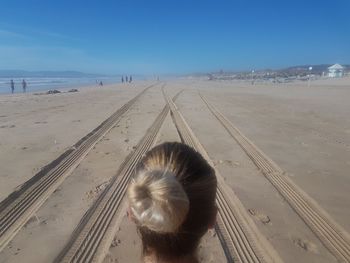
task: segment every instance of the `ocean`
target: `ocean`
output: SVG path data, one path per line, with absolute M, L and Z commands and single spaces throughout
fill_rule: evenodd
M 69 77 L 71 78 L 63 77 L 27 77 L 29 78 L 24 78 L 27 83 L 27 92 L 45 91 L 53 89 L 72 88 L 76 88 L 80 87 L 97 85 L 96 81 L 97 82 L 101 81 L 105 84 L 110 84 L 120 82 L 120 78 L 110 77 L 97 78 L 87 77 L 80 78 L 76 77 Z M 10 82 L 11 78 L 0 78 L 0 94 L 7 94 L 11 93 Z M 12 78 L 15 83 L 15 93 L 23 93 L 22 86 L 22 82 L 23 78 Z

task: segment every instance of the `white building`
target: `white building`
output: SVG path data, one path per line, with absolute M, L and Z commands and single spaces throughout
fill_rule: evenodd
M 331 78 L 338 77 L 342 77 L 344 73 L 344 67 L 339 64 L 335 64 L 329 67 L 328 68 L 328 77 L 333 77 Z

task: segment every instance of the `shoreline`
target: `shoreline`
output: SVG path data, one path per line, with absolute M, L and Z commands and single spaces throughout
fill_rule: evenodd
M 144 81 L 135 81 L 135 83 L 129 83 L 125 84 L 117 82 L 115 83 L 111 83 L 105 84 L 102 86 L 94 85 L 70 86 L 58 87 L 54 87 L 50 89 L 42 89 L 24 92 L 6 93 L 0 93 L 0 99 L 6 97 L 10 98 L 11 97 L 15 98 L 27 96 L 25 95 L 38 95 L 36 96 L 46 95 L 61 94 L 70 93 L 69 91 L 73 89 L 77 89 L 79 92 L 82 91 L 88 91 L 101 89 L 106 88 L 110 88 L 114 86 L 117 86 L 122 85 L 126 87 L 127 85 L 134 84 L 138 82 L 146 82 Z M 48 93 L 49 91 L 53 91 L 56 90 L 61 92 L 53 93 Z M 75 92 L 70 92 L 73 93 Z
M 67 83 L 58 83 L 54 82 L 52 83 L 48 83 L 44 82 L 40 84 L 38 83 L 32 83 L 28 78 L 24 78 L 27 82 L 27 92 L 24 93 L 22 87 L 21 83 L 22 79 L 13 78 L 15 79 L 15 90 L 13 94 L 17 94 L 34 93 L 42 91 L 67 89 L 67 87 L 72 88 L 96 87 L 100 87 L 96 81 L 102 80 L 104 85 L 115 85 L 120 83 L 119 78 L 95 79 L 88 81 L 84 79 L 74 78 L 69 78 Z M 8 94 L 12 95 L 10 85 L 10 83 L 0 85 L 0 95 L 8 95 Z M 56 78 L 47 78 L 46 81 L 49 80 L 53 81 Z M 7 82 L 10 80 L 6 78 Z

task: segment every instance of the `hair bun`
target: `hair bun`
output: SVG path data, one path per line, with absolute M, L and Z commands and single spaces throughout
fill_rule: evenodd
M 151 230 L 156 232 L 169 233 L 176 232 L 184 221 L 189 210 L 189 199 L 182 186 L 178 181 L 173 173 L 160 171 L 147 171 L 138 174 L 132 180 L 128 189 L 128 196 L 131 210 L 138 224 Z

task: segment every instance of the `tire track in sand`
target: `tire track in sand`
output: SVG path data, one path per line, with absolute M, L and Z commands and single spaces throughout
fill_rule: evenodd
M 306 224 L 315 234 L 325 246 L 336 258 L 340 262 L 350 262 L 350 234 L 338 224 L 320 205 L 290 179 L 286 176 L 284 171 L 265 154 L 236 127 L 215 107 L 201 94 L 199 95 L 212 113 L 242 148 L 269 181 L 287 201 L 294 210 L 302 219 Z
M 216 169 L 218 184 L 217 199 L 218 211 L 218 215 L 216 227 L 217 232 L 227 258 L 228 262 L 283 262 L 278 254 L 257 228 L 240 201 L 231 189 L 227 187 L 222 177 Z M 171 110 L 172 116 L 180 137 L 183 142 L 200 152 L 212 167 L 214 166 L 212 161 L 199 141 L 192 131 L 172 100 L 167 97 L 163 89 L 163 93 Z
M 158 133 L 165 119 L 169 112 L 169 106 L 166 105 L 138 144 L 135 150 L 129 154 L 119 168 L 116 174 L 112 179 L 110 183 L 101 194 L 90 209 L 87 211 L 74 231 L 70 240 L 55 260 L 55 262 L 102 262 L 112 242 L 118 227 L 126 210 L 126 201 L 124 197 L 129 180 L 133 173 L 135 168 L 140 160 L 156 141 Z M 181 93 L 179 91 L 175 98 Z
M 46 166 L 38 173 L 22 185 L 20 189 L 15 191 L 0 203 L 0 251 L 2 251 L 8 243 L 17 233 L 21 228 L 40 207 L 45 201 L 70 174 L 80 163 L 99 140 L 111 129 L 119 122 L 121 118 L 142 95 L 150 88 L 155 85 L 151 85 L 143 90 L 136 96 L 129 101 L 103 122 L 91 132 L 81 139 L 73 146 L 59 157 Z

